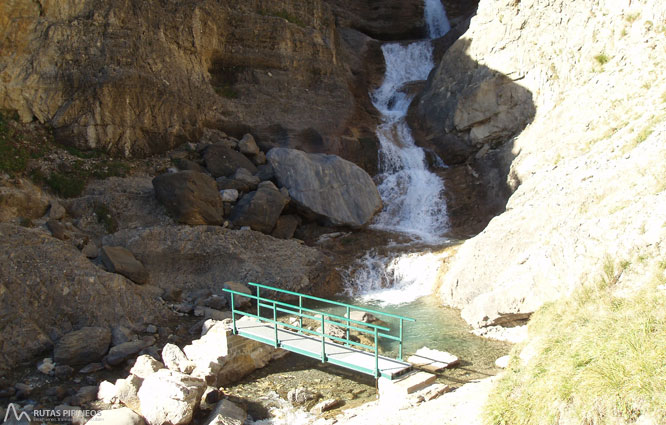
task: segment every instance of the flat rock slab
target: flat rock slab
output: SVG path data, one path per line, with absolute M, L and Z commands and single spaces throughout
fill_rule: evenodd
M 378 383 L 380 396 L 380 400 L 391 400 L 395 398 L 403 398 L 408 395 L 425 388 L 434 383 L 436 379 L 436 375 L 420 371 L 415 371 L 397 379 L 391 380 L 383 378 L 380 378 Z
M 449 353 L 427 348 L 428 347 L 422 347 L 406 360 L 413 365 L 431 372 L 436 372 L 455 365 L 459 364 L 459 358 Z

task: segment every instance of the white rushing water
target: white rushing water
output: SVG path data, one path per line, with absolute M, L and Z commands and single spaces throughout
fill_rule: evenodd
M 380 144 L 380 183 L 378 188 L 384 203 L 384 208 L 373 224 L 374 228 L 406 234 L 419 241 L 434 245 L 445 242 L 443 235 L 448 227 L 443 181 L 428 169 L 424 150 L 416 145 L 406 119 L 407 112 L 412 99 L 408 89 L 409 83 L 426 80 L 434 65 L 432 44 L 430 39 L 407 44 L 399 43 L 387 43 L 382 46 L 386 64 L 386 71 L 383 84 L 371 94 L 373 103 L 382 115 L 382 122 L 376 131 Z M 349 270 L 346 283 L 348 293 L 365 301 L 386 304 L 408 303 L 432 293 L 442 261 L 437 254 L 404 253 L 381 257 L 370 251 Z M 450 28 L 444 8 L 440 0 L 425 0 L 425 17 L 430 38 L 442 37 Z
M 382 46 L 386 64 L 386 71 L 383 84 L 372 93 L 373 104 L 382 115 L 382 122 L 376 131 L 380 144 L 379 160 L 381 173 L 379 177 L 380 183 L 378 187 L 385 206 L 373 224 L 374 228 L 403 233 L 414 237 L 422 241 L 434 244 L 441 242 L 441 236 L 447 229 L 448 224 L 444 194 L 444 185 L 441 179 L 428 169 L 424 150 L 416 145 L 405 119 L 413 96 L 409 94 L 409 83 L 426 80 L 434 66 L 432 54 L 433 48 L 429 39 L 408 44 L 388 43 Z M 426 17 L 430 36 L 439 36 L 449 30 L 448 21 L 442 5 L 438 0 L 427 0 L 426 5 Z

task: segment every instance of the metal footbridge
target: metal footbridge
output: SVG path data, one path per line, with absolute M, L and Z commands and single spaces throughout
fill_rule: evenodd
M 369 309 L 254 283 L 247 284 L 256 290 L 256 295 L 249 294 L 229 289 L 223 291 L 230 293 L 233 327 L 233 333 L 260 342 L 346 368 L 374 376 L 393 379 L 411 370 L 411 364 L 402 361 L 404 322 L 415 322 L 411 318 Z M 381 342 L 398 342 L 398 358 L 389 357 L 378 354 Z M 352 319 L 352 313 L 356 311 L 369 313 L 382 321 L 380 325 Z M 249 298 L 256 303 L 256 313 L 239 310 L 236 306 L 241 303 L 239 298 Z M 303 306 L 303 302 L 321 304 L 327 309 L 345 310 L 342 315 Z M 298 305 L 262 296 L 267 292 L 277 298 L 298 299 Z M 317 330 L 309 329 L 302 324 L 304 320 L 320 325 Z M 397 321 L 397 330 L 392 331 L 383 320 Z M 237 316 L 252 318 L 237 321 Z

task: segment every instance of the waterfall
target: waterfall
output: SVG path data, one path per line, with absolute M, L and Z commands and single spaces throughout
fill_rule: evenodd
M 425 20 L 427 25 L 429 37 L 432 39 L 444 36 L 451 28 L 443 5 L 440 0 L 425 0 Z
M 373 104 L 382 115 L 382 123 L 378 126 L 377 135 L 380 142 L 379 163 L 380 161 L 379 190 L 385 206 L 373 224 L 374 228 L 408 234 L 422 241 L 435 244 L 441 241 L 441 236 L 447 229 L 446 203 L 444 197 L 444 185 L 440 178 L 428 170 L 424 151 L 416 145 L 405 119 L 413 96 L 409 92 L 409 83 L 426 80 L 434 65 L 430 39 L 407 44 L 391 43 L 384 44 L 382 48 L 386 64 L 386 71 L 383 84 L 371 94 Z M 425 11 L 429 34 L 440 35 L 448 31 L 449 25 L 444 9 L 439 0 L 427 0 Z
M 443 181 L 428 169 L 424 150 L 416 145 L 406 121 L 407 112 L 413 96 L 410 92 L 410 83 L 426 80 L 434 66 L 432 45 L 430 39 L 408 43 L 385 43 L 382 48 L 386 64 L 385 78 L 381 86 L 371 94 L 372 102 L 382 116 L 382 121 L 377 130 L 380 147 L 379 157 L 380 169 L 378 188 L 385 207 L 372 224 L 374 228 L 405 234 L 420 242 L 432 245 L 444 243 L 443 235 L 448 227 Z M 345 280 L 348 293 L 359 297 L 365 301 L 386 304 L 396 304 L 414 301 L 418 298 L 431 294 L 438 275 L 441 259 L 438 255 L 427 253 L 397 253 L 381 256 L 372 250 L 349 269 Z M 425 0 L 425 17 L 430 38 L 443 36 L 450 28 L 444 8 L 439 0 Z

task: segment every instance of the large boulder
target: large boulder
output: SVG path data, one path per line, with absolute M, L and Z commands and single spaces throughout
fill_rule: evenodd
M 258 190 L 247 194 L 243 196 L 233 209 L 230 216 L 231 221 L 237 226 L 248 226 L 254 230 L 269 234 L 274 228 L 284 208 L 290 201 L 271 183 L 262 183 Z
M 114 273 L 118 273 L 139 284 L 145 284 L 148 278 L 147 273 L 142 263 L 135 258 L 132 252 L 123 247 L 115 246 L 104 246 L 101 250 L 101 259 L 108 271 Z
M 207 148 L 204 153 L 204 158 L 207 168 L 214 177 L 223 177 L 228 176 L 236 172 L 240 168 L 244 168 L 253 173 L 257 171 L 256 167 L 246 156 L 239 152 L 222 145 L 216 144 Z
M 147 422 L 151 425 L 184 425 L 190 422 L 206 387 L 205 382 L 201 379 L 166 369 L 162 369 L 146 378 L 138 392 L 142 414 Z
M 340 279 L 329 258 L 314 248 L 302 245 L 293 240 L 280 240 L 258 232 L 230 230 L 219 226 L 161 226 L 130 231 L 120 231 L 104 238 L 104 244 L 125 246 L 140 257 L 149 274 L 149 283 L 167 289 L 208 289 L 213 293 L 221 294 L 221 284 L 227 281 L 263 283 L 299 292 L 309 291 L 324 295 L 335 293 L 340 289 Z
M 216 182 L 208 175 L 192 171 L 185 171 L 171 174 L 163 174 L 153 179 L 153 184 L 157 199 L 165 206 L 178 222 L 192 225 L 211 224 L 218 225 L 223 223 L 223 209 L 222 200 L 218 191 Z
M 153 324 L 155 318 L 167 314 L 157 302 L 149 287 L 135 285 L 121 275 L 109 273 L 92 263 L 75 247 L 36 230 L 8 224 L 0 224 L 0 317 L 0 370 L 29 359 L 53 347 L 53 343 L 69 332 L 88 326 L 108 328 L 112 325 L 122 325 L 132 327 L 148 322 Z
M 54 359 L 57 364 L 78 365 L 83 365 L 101 360 L 108 350 L 111 339 L 111 333 L 108 328 L 100 327 L 85 327 L 79 330 L 71 332 L 65 335 L 57 342 L 54 352 Z
M 267 157 L 275 172 L 275 176 L 279 184 L 287 188 L 292 199 L 297 205 L 335 225 L 358 227 L 365 226 L 382 207 L 382 202 L 378 191 L 371 177 L 358 166 L 335 155 L 311 154 L 292 149 L 282 148 L 274 148 L 268 152 Z

